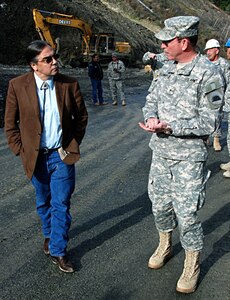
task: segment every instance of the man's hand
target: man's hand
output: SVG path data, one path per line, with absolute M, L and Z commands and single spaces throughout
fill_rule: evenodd
M 151 132 L 153 133 L 170 131 L 170 128 L 168 124 L 167 123 L 156 118 L 151 118 L 147 120 L 146 124 L 145 124 L 141 122 L 138 123 L 141 128 L 146 131 Z
M 151 132 L 155 132 L 155 130 L 148 128 L 144 123 L 140 122 L 138 124 L 140 127 L 141 128 L 146 131 Z
M 156 118 L 149 118 L 146 123 L 146 124 L 139 122 L 139 126 L 143 129 L 150 132 L 156 132 L 157 127 L 158 128 L 160 122 L 161 121 Z
M 156 58 L 156 54 L 154 53 L 149 52 L 148 57 L 151 59 L 155 59 Z

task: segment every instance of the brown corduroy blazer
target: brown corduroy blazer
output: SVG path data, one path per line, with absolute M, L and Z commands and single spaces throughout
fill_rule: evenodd
M 9 146 L 16 156 L 20 154 L 25 172 L 29 179 L 32 178 L 38 156 L 41 136 L 41 129 L 40 112 L 35 80 L 33 72 L 32 71 L 13 79 L 9 82 L 9 86 L 6 100 L 5 119 L 5 131 Z M 75 78 L 70 77 L 60 74 L 54 75 L 54 82 L 56 91 L 57 101 L 62 129 L 62 147 L 68 151 L 77 147 L 81 142 L 84 136 L 88 118 L 86 107 L 81 95 L 79 84 Z

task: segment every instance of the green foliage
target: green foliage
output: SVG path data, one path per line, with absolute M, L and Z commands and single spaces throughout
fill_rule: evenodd
M 221 8 L 223 10 L 229 13 L 230 13 L 230 5 L 229 0 L 212 0 L 214 1 L 210 1 L 212 2 L 217 6 Z

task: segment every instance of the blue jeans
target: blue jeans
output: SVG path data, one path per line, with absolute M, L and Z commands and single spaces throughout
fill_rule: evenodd
M 92 98 L 94 103 L 98 102 L 97 101 L 98 98 L 99 102 L 99 103 L 103 103 L 103 93 L 102 84 L 101 80 L 91 79 L 92 87 Z
M 39 154 L 35 170 L 31 181 L 35 189 L 36 195 L 36 208 L 39 216 L 40 216 L 42 224 L 42 230 L 45 238 L 50 238 L 49 249 L 52 256 L 65 256 L 68 240 L 68 234 L 71 223 L 70 206 L 70 199 L 75 187 L 75 165 L 67 165 L 63 163 L 57 151 L 53 151 L 48 154 Z

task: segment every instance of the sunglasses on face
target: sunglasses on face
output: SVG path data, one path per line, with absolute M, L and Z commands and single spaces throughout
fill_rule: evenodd
M 167 41 L 162 41 L 162 44 L 166 44 L 164 45 L 168 46 L 168 44 L 175 40 L 175 38 Z
M 162 41 L 162 44 L 165 44 L 167 46 L 174 41 L 178 41 L 176 42 L 180 43 L 182 39 L 180 38 L 176 38 L 178 37 L 174 38 L 168 41 Z
M 57 60 L 58 60 L 59 56 L 59 54 L 53 54 L 55 55 L 45 57 L 38 61 L 39 62 L 45 62 L 45 63 L 49 64 L 54 60 L 52 59 Z

